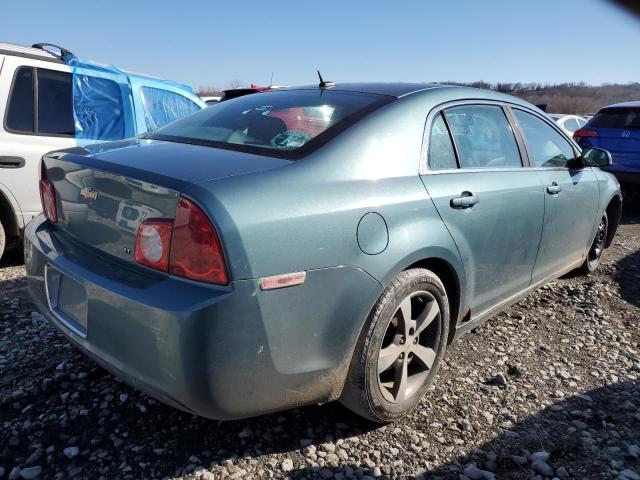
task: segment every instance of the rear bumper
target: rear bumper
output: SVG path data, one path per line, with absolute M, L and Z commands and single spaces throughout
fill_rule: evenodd
M 369 275 L 354 267 L 338 267 L 309 271 L 302 286 L 263 292 L 254 280 L 236 281 L 226 287 L 211 286 L 174 278 L 125 269 L 123 265 L 90 253 L 51 229 L 41 215 L 29 224 L 25 233 L 25 259 L 29 291 L 37 307 L 69 340 L 112 373 L 164 403 L 206 417 L 218 419 L 242 418 L 302 405 L 331 401 L 339 396 L 348 368 L 351 352 L 365 318 L 382 289 Z M 44 277 L 46 265 L 77 281 L 86 291 L 86 335 L 78 335 L 64 320 L 50 311 Z

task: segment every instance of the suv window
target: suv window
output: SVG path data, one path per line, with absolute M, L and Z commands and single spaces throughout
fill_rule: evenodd
M 491 168 L 518 167 L 522 166 L 520 154 L 512 128 L 504 112 L 501 107 L 492 105 L 463 105 L 463 106 L 447 108 L 444 112 L 456 145 L 461 168 Z
M 72 84 L 71 81 L 72 76 L 70 73 L 37 68 L 38 102 L 38 133 L 43 134 L 66 135 L 73 136 L 75 132 L 73 116 Z
M 433 120 L 431 128 L 428 152 L 429 160 L 429 165 L 431 169 L 457 169 L 457 163 L 454 149 L 452 144 L 450 135 L 441 113 L 439 113 Z
M 152 131 L 166 124 L 200 110 L 201 108 L 187 97 L 170 91 L 151 87 L 141 87 L 141 93 L 143 105 L 144 106 L 147 131 Z
M 45 135 L 58 135 L 73 136 L 75 132 L 73 113 L 71 73 L 38 68 L 26 67 L 20 67 L 16 72 L 7 112 L 6 125 L 9 131 L 25 133 L 33 133 Z M 34 116 L 36 101 L 34 93 L 34 84 L 37 84 L 37 116 Z
M 30 67 L 20 67 L 16 72 L 8 104 L 8 108 L 6 120 L 6 125 L 7 129 L 12 131 L 33 133 L 35 131 L 34 120 L 33 74 L 33 69 Z
M 567 167 L 569 162 L 575 157 L 574 151 L 570 144 L 562 135 L 549 125 L 534 115 L 515 108 L 514 113 L 517 120 L 524 135 L 528 153 L 533 166 L 540 167 Z

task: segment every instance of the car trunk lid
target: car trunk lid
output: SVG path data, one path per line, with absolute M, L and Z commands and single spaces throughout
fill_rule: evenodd
M 286 165 L 288 161 L 207 147 L 138 140 L 70 149 L 46 155 L 43 159 L 43 173 L 55 189 L 58 218 L 56 228 L 81 243 L 127 262 L 134 263 L 134 251 L 138 227 L 143 220 L 153 218 L 174 219 L 181 190 L 191 184 L 254 172 Z

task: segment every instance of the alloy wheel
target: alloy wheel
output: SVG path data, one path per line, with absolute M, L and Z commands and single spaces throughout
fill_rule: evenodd
M 404 298 L 389 321 L 378 355 L 377 363 L 379 388 L 384 398 L 391 403 L 400 403 L 411 397 L 424 384 L 435 361 L 440 334 L 440 307 L 433 295 L 425 291 L 417 291 Z
M 606 233 L 607 225 L 606 218 L 603 216 L 599 225 L 594 239 L 591 247 L 589 251 L 588 258 L 589 262 L 594 262 L 598 260 L 602 254 L 605 245 L 606 237 Z

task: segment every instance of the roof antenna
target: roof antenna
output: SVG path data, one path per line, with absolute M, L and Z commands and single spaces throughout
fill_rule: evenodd
M 318 75 L 320 82 L 319 84 L 319 88 L 331 88 L 336 86 L 335 82 L 329 81 L 325 81 L 322 76 L 319 70 L 317 70 Z

